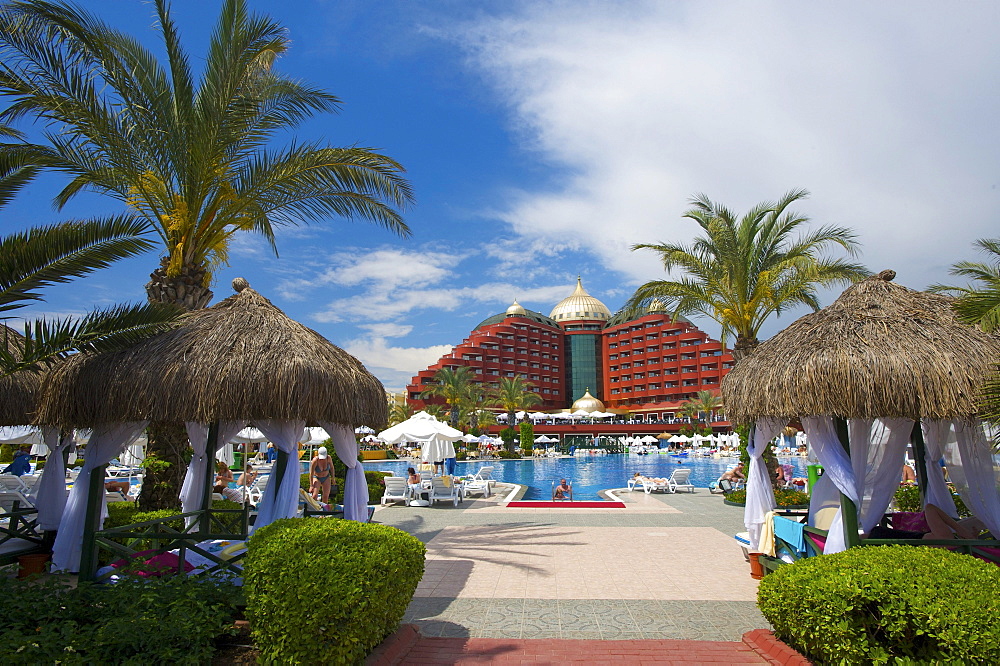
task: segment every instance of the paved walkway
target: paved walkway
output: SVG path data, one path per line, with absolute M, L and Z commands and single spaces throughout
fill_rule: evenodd
M 373 520 L 399 527 L 425 542 L 428 552 L 424 576 L 403 620 L 416 625 L 423 636 L 461 639 L 435 645 L 453 655 L 478 642 L 464 639 L 599 639 L 608 643 L 637 638 L 644 641 L 739 641 L 744 632 L 768 626 L 755 605 L 756 584 L 732 534 L 743 530 L 741 509 L 723 505 L 721 497 L 699 488 L 696 493 L 668 495 L 621 492 L 626 509 L 508 509 L 500 505 L 501 495 L 465 502 L 459 507 L 441 503 L 432 508 L 393 506 L 378 509 Z M 521 649 L 501 642 L 482 649 L 514 653 Z M 539 664 L 540 653 L 520 658 Z M 691 646 L 671 646 L 671 654 Z M 668 659 L 693 661 L 678 654 Z M 668 649 L 666 642 L 649 649 Z

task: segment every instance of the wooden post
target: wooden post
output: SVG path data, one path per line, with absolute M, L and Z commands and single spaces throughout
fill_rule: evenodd
M 848 496 L 841 492 L 841 508 L 842 520 L 845 538 L 845 545 L 849 548 L 860 544 L 860 539 L 858 531 L 858 507 Z M 846 420 L 834 416 L 834 423 L 838 438 L 848 455 L 850 460 L 849 432 Z
M 202 512 L 198 531 L 202 534 L 210 534 L 211 528 L 210 509 L 212 505 L 212 496 L 214 487 L 215 471 L 215 457 L 217 442 L 219 435 L 219 423 L 216 419 L 209 425 L 206 453 L 206 467 L 204 483 L 204 494 L 201 508 Z
M 926 446 L 922 432 L 921 422 L 918 418 L 914 424 L 911 434 L 910 440 L 914 450 L 914 455 L 921 505 L 922 507 L 926 500 L 926 494 L 929 475 L 928 474 L 926 452 Z
M 106 465 L 101 465 L 92 470 L 89 484 L 83 534 L 79 574 L 79 581 L 91 581 L 95 579 L 98 560 L 97 555 L 98 551 L 94 534 L 99 530 L 103 505 L 105 476 Z

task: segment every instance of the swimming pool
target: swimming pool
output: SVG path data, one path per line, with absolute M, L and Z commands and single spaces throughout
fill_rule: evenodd
M 656 454 L 649 455 L 622 454 L 596 457 L 550 458 L 523 460 L 470 461 L 457 463 L 456 475 L 474 474 L 483 465 L 494 465 L 493 479 L 529 487 L 523 499 L 546 500 L 551 498 L 552 485 L 563 477 L 572 482 L 575 500 L 597 500 L 599 490 L 625 487 L 629 478 L 636 472 L 653 477 L 669 477 L 673 470 L 682 467 L 691 469 L 690 482 L 699 488 L 706 489 L 720 477 L 722 473 L 738 462 L 738 458 L 719 458 L 695 457 L 679 458 Z M 397 475 L 403 475 L 412 462 L 397 460 L 366 463 L 364 469 L 392 471 Z M 807 458 L 797 457 L 780 458 L 780 463 L 793 465 L 795 476 L 806 477 Z

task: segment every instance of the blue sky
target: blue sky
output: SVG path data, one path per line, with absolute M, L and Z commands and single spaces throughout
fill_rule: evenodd
M 738 211 L 801 186 L 813 194 L 797 208 L 818 223 L 844 224 L 858 232 L 863 261 L 871 270 L 895 269 L 900 283 L 915 288 L 949 280 L 948 265 L 974 256 L 971 242 L 996 235 L 1000 209 L 1000 46 L 994 36 L 1000 13 L 997 3 L 595 2 L 255 1 L 250 4 L 288 27 L 293 47 L 277 66 L 283 71 L 324 87 L 344 100 L 341 114 L 311 121 L 298 135 L 376 148 L 404 164 L 416 192 L 416 205 L 405 214 L 414 236 L 405 241 L 367 223 L 338 220 L 278 231 L 279 259 L 256 237 L 241 238 L 214 287 L 218 299 L 230 295 L 229 280 L 242 275 L 284 311 L 359 357 L 391 389 L 400 389 L 413 374 L 463 339 L 476 322 L 505 309 L 512 299 L 546 314 L 582 274 L 586 288 L 615 311 L 638 284 L 664 275 L 652 255 L 628 250 L 634 242 L 689 241 L 697 230 L 681 216 L 691 195 L 702 192 Z M 55 290 L 29 314 L 79 315 L 97 305 L 144 299 L 143 285 L 158 259 L 149 254 Z M 49 204 L 60 180 L 49 176 L 31 187 L 1 217 L 8 232 L 41 222 L 115 212 L 118 204 L 95 196 L 81 197 L 59 214 Z M 84 5 L 158 50 L 150 5 L 137 0 L 92 0 Z M 213 0 L 175 0 L 174 12 L 184 41 L 198 62 L 221 3 Z M 794 320 L 795 314 L 771 322 L 765 338 Z M 719 331 L 712 322 L 695 320 L 714 336 Z

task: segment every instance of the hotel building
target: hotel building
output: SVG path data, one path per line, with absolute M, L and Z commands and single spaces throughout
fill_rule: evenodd
M 472 367 L 477 382 L 494 387 L 501 377 L 520 375 L 532 384 L 543 402 L 534 409 L 549 412 L 570 409 L 589 392 L 587 404 L 593 396 L 603 402 L 606 411 L 631 414 L 633 420 L 670 423 L 678 414 L 681 404 L 705 389 L 717 393 L 723 377 L 733 365 L 733 358 L 721 345 L 684 318 L 672 319 L 666 312 L 654 309 L 627 321 L 614 316 L 603 302 L 587 293 L 579 278 L 575 291 L 554 307 L 548 316 L 524 308 L 515 301 L 505 312 L 485 319 L 449 353 L 411 379 L 406 391 L 408 400 L 416 409 L 440 399 L 423 400 L 422 391 L 441 367 Z

